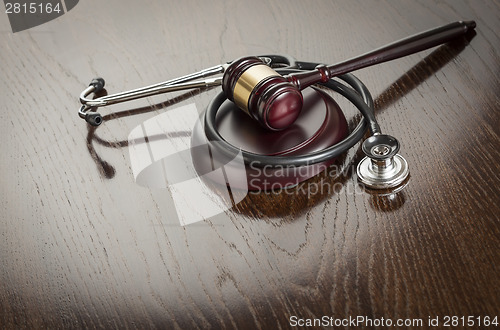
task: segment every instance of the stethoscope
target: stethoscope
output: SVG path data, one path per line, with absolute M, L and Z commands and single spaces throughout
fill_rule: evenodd
M 399 154 L 400 145 L 397 139 L 387 134 L 383 134 L 375 117 L 373 99 L 366 86 L 357 78 L 349 72 L 412 54 L 447 42 L 475 28 L 475 21 L 459 21 L 408 37 L 352 59 L 330 66 L 311 62 L 297 61 L 293 57 L 282 55 L 269 55 L 244 57 L 187 75 L 145 87 L 91 99 L 89 95 L 100 92 L 104 87 L 104 80 L 100 78 L 93 79 L 90 84 L 80 95 L 81 107 L 78 115 L 93 126 L 99 126 L 103 120 L 101 115 L 93 110 L 97 108 L 145 97 L 176 91 L 205 87 L 222 86 L 222 91 L 215 96 L 206 109 L 204 117 L 204 130 L 207 140 L 217 142 L 213 144 L 223 153 L 231 155 L 241 152 L 245 163 L 260 166 L 306 166 L 326 161 L 339 156 L 360 141 L 368 129 L 371 135 L 362 144 L 362 151 L 366 155 L 357 165 L 357 177 L 367 188 L 384 189 L 399 187 L 406 180 L 409 174 L 408 162 Z M 321 150 L 303 155 L 283 156 L 263 155 L 241 150 L 225 140 L 217 129 L 216 116 L 221 105 L 228 99 L 267 129 L 276 131 L 283 130 L 290 126 L 300 114 L 303 100 L 301 90 L 314 84 L 318 84 L 340 94 L 350 101 L 362 114 L 362 119 L 344 140 L 334 145 Z M 206 78 L 220 73 L 222 77 Z

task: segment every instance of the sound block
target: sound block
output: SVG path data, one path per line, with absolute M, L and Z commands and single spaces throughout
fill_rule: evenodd
M 305 154 L 324 149 L 337 143 L 344 139 L 348 133 L 347 123 L 344 115 L 337 103 L 326 93 L 316 88 L 307 88 L 303 91 L 304 105 L 300 115 L 293 125 L 283 131 L 270 131 L 263 128 L 233 103 L 229 101 L 224 102 L 217 113 L 216 121 L 217 127 L 222 137 L 228 142 L 241 149 L 252 153 L 285 157 Z M 232 189 L 241 189 L 253 191 L 266 191 L 291 187 L 316 175 L 327 168 L 335 159 L 311 165 L 299 167 L 282 167 L 260 166 L 256 164 L 245 164 L 236 161 L 237 155 L 233 158 L 224 155 L 219 151 L 217 146 L 206 140 L 203 129 L 201 125 L 193 130 L 192 140 L 192 157 L 194 166 L 200 177 L 228 186 Z M 198 147 L 205 144 L 209 145 L 210 152 L 200 152 Z M 222 168 L 225 174 L 214 174 Z

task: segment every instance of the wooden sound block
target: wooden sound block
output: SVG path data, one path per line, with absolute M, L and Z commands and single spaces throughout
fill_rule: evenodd
M 224 102 L 217 114 L 216 123 L 221 136 L 228 142 L 241 149 L 256 154 L 279 156 L 290 156 L 301 155 L 324 149 L 337 143 L 346 137 L 348 133 L 347 122 L 343 113 L 337 103 L 326 93 L 316 88 L 308 88 L 303 91 L 304 101 L 304 106 L 297 120 L 287 129 L 280 131 L 268 131 L 229 101 Z M 210 152 L 197 152 L 198 148 L 193 148 L 192 156 L 194 165 L 198 173 L 205 178 L 209 178 L 219 184 L 225 184 L 233 188 L 246 189 L 253 191 L 282 189 L 293 186 L 314 176 L 327 168 L 335 159 L 311 165 L 299 167 L 281 167 L 259 166 L 251 163 L 238 166 L 233 159 L 223 155 L 218 149 L 218 144 L 206 140 L 202 127 L 198 126 L 193 132 L 192 142 L 193 146 L 199 146 L 207 143 L 210 147 Z M 208 175 L 221 167 L 231 175 Z

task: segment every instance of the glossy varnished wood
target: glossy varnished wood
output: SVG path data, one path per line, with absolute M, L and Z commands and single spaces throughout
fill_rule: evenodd
M 73 10 L 49 23 L 12 35 L 5 13 L 0 16 L 0 76 L 2 156 L 0 160 L 0 328 L 51 328 L 289 328 L 289 317 L 313 318 L 325 315 L 340 318 L 362 315 L 374 318 L 423 318 L 448 315 L 500 316 L 500 245 L 499 138 L 500 6 L 496 1 L 368 1 L 358 2 L 206 1 L 81 1 Z M 294 193 L 250 194 L 226 213 L 181 228 L 168 190 L 142 188 L 135 183 L 129 160 L 128 133 L 145 119 L 193 102 L 200 113 L 218 90 L 214 89 L 158 97 L 102 109 L 101 114 L 118 111 L 96 130 L 77 117 L 78 94 L 94 76 L 103 76 L 110 93 L 172 78 L 245 55 L 283 52 L 304 60 L 333 64 L 406 36 L 460 19 L 477 21 L 476 35 L 421 53 L 356 72 L 373 93 L 382 130 L 399 138 L 412 172 L 407 187 L 396 195 L 378 196 L 357 189 L 352 167 L 363 157 L 358 144 L 337 162 L 333 169 L 295 188 Z M 358 120 L 356 113 L 343 99 L 336 99 L 345 110 L 351 128 Z M 320 186 L 333 188 L 329 191 L 317 191 Z

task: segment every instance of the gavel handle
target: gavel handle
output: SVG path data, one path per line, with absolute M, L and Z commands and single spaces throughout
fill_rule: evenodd
M 318 67 L 316 70 L 288 75 L 288 80 L 296 85 L 300 90 L 312 84 L 320 82 L 326 82 L 330 78 L 370 66 L 406 56 L 415 53 L 428 49 L 447 42 L 474 29 L 477 24 L 473 21 L 458 21 L 420 33 L 414 35 L 389 44 L 369 52 L 351 59 L 329 66 Z

